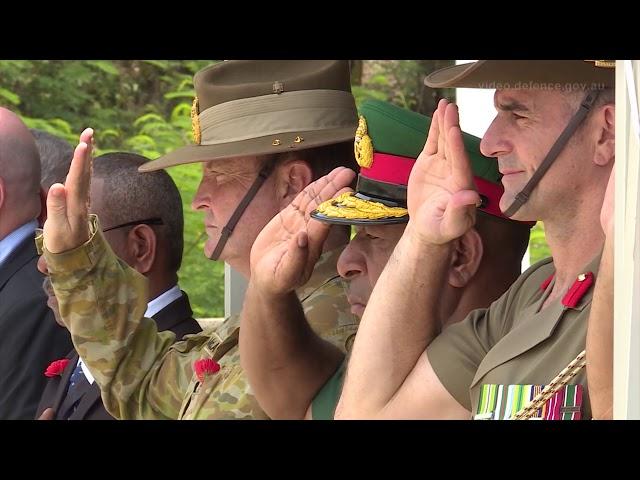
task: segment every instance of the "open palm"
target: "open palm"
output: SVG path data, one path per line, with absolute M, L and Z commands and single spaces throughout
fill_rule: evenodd
M 310 184 L 283 210 L 268 223 L 256 238 L 251 251 L 251 281 L 262 290 L 274 294 L 283 294 L 291 291 L 307 282 L 319 257 L 331 226 L 310 218 L 310 214 L 320 203 L 348 190 L 348 186 L 356 174 L 351 170 L 340 166 L 327 175 Z
M 89 198 L 91 171 L 91 155 L 93 139 L 93 130 L 89 128 L 82 132 L 79 143 L 75 150 L 65 184 L 53 184 L 49 190 L 47 198 L 47 219 L 43 227 L 45 247 L 52 253 L 59 253 L 74 249 L 87 241 L 89 237 L 88 220 Z
M 475 224 L 475 211 L 480 199 L 475 189 L 470 162 L 464 148 L 457 107 L 442 99 L 433 117 L 425 147 L 418 158 L 409 178 L 407 200 L 411 229 L 417 233 L 421 239 L 429 243 L 438 244 L 447 243 L 461 236 Z

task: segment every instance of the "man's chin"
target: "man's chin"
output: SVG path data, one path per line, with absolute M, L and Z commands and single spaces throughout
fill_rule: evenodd
M 211 255 L 212 255 L 216 247 L 219 240 L 217 238 L 215 239 L 207 238 L 206 242 L 205 242 L 203 251 L 206 258 L 211 259 Z M 216 259 L 214 260 L 223 260 L 220 258 Z
M 516 221 L 525 222 L 536 221 L 536 220 L 533 216 L 529 210 L 529 204 L 525 203 L 509 218 Z M 503 213 L 513 204 L 514 198 L 510 196 L 508 198 L 505 194 L 502 198 L 499 205 L 500 209 Z

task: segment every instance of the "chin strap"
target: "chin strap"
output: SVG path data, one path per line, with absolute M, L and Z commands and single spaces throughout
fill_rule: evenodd
M 599 95 L 600 91 L 592 91 L 587 94 L 580 107 L 567 126 L 558 138 L 541 164 L 532 177 L 521 191 L 516 196 L 512 204 L 504 213 L 505 216 L 510 217 L 514 215 L 528 200 L 532 192 L 557 157 L 565 146 L 571 137 L 590 111 Z
M 271 174 L 273 172 L 275 165 L 275 161 L 270 161 L 263 166 L 255 180 L 243 198 L 225 226 L 222 229 L 220 238 L 213 252 L 209 257 L 210 260 L 217 260 L 222 252 L 228 239 L 233 232 L 236 225 L 242 216 L 247 207 L 263 184 Z

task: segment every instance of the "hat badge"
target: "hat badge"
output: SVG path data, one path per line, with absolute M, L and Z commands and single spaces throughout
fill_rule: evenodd
M 365 118 L 361 115 L 360 115 L 357 129 L 355 134 L 354 147 L 355 159 L 360 166 L 364 168 L 369 168 L 373 162 L 373 147 L 371 139 L 367 134 L 367 124 Z
M 195 143 L 199 145 L 201 142 L 201 132 L 199 118 L 199 106 L 198 97 L 196 96 L 193 101 L 191 109 L 192 131 Z

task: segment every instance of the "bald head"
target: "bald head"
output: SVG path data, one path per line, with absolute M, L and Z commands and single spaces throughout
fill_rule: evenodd
M 33 137 L 27 127 L 16 114 L 0 106 L 0 239 L 23 224 L 37 217 L 40 212 L 40 176 L 41 170 L 39 153 Z

